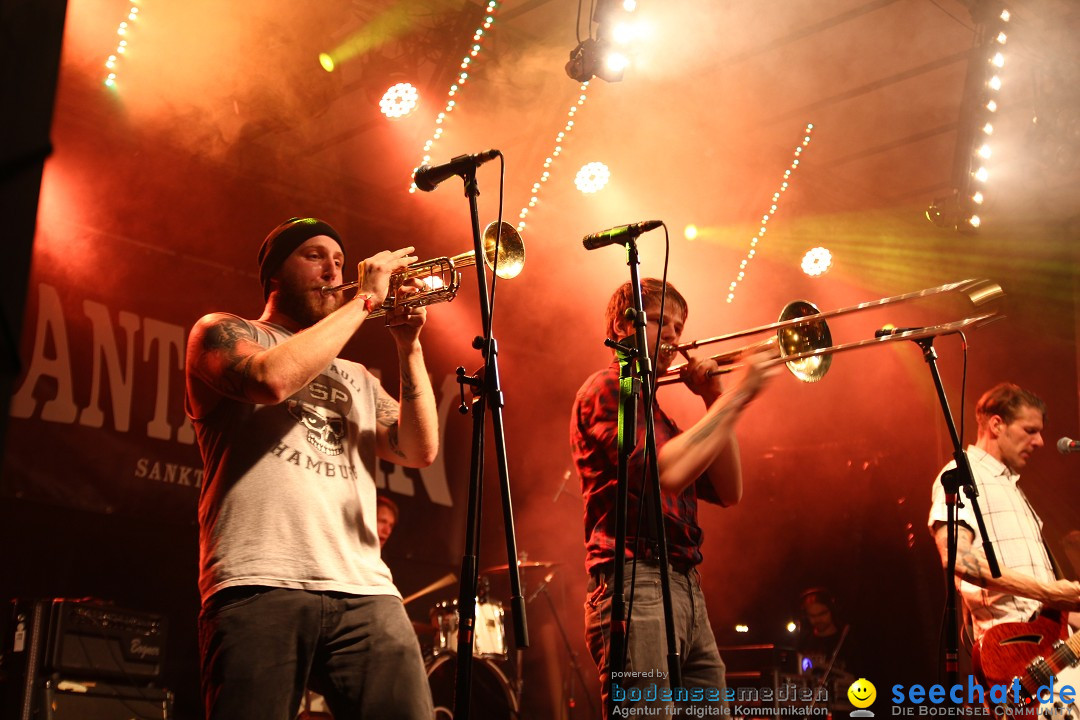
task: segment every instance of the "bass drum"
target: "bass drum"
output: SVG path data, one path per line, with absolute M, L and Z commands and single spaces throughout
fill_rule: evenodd
M 512 720 L 517 717 L 517 704 L 509 681 L 500 669 L 489 659 L 473 658 L 471 717 L 482 718 L 486 720 Z M 453 720 L 454 700 L 456 685 L 457 654 L 444 654 L 434 658 L 426 667 L 433 700 L 435 720 Z

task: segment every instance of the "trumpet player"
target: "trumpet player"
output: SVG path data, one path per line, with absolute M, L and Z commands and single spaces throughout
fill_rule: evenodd
M 363 365 L 336 357 L 372 311 L 383 304 L 391 277 L 416 261 L 412 247 L 380 252 L 358 263 L 359 286 L 353 299 L 322 288 L 341 284 L 345 258 L 341 236 L 326 222 L 312 218 L 292 218 L 272 230 L 257 253 L 266 308 L 256 321 L 218 312 L 201 318 L 190 333 L 186 356 L 186 408 L 195 427 L 205 471 L 199 504 L 201 613 L 198 622 L 203 693 L 208 720 L 234 720 L 295 717 L 306 685 L 324 695 L 335 717 L 430 718 L 434 712 L 418 644 L 389 571 L 380 556 L 374 474 L 377 457 L 412 468 L 430 465 L 439 450 L 436 407 L 419 338 L 427 317 L 425 307 L 389 310 L 388 323 L 400 365 L 400 396 L 395 401 Z

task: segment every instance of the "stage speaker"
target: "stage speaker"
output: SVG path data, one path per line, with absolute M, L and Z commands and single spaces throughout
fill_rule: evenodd
M 100 601 L 55 599 L 33 601 L 13 600 L 3 633 L 4 644 L 0 652 L 0 718 L 22 720 L 36 720 L 47 717 L 96 718 L 97 708 L 120 708 L 152 702 L 155 709 L 167 691 L 145 687 L 160 676 L 163 660 L 166 626 L 164 618 L 158 615 L 121 609 Z M 128 713 L 123 720 L 163 717 L 156 710 L 150 714 Z M 46 715 L 47 712 L 64 712 L 68 715 Z M 115 687 L 98 681 L 115 682 Z
M 113 679 L 133 684 L 157 679 L 161 673 L 167 624 L 161 615 L 122 609 L 97 601 L 53 600 L 46 668 L 67 677 Z
M 45 683 L 43 702 L 38 717 L 42 720 L 159 720 L 172 720 L 172 696 L 168 691 L 156 688 L 138 688 L 112 685 L 91 681 L 58 680 Z

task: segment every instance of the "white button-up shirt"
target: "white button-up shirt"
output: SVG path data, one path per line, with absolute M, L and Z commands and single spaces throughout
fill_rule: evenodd
M 1054 582 L 1055 576 L 1041 533 L 1042 522 L 1017 484 L 1020 477 L 985 451 L 972 445 L 966 452 L 979 493 L 979 506 L 1000 565 L 1042 583 Z M 989 590 L 960 579 L 959 588 L 972 623 L 976 643 L 990 627 L 1002 622 L 1027 622 L 1042 606 L 1038 601 Z M 983 550 L 983 543 L 970 502 L 961 488 L 960 496 L 965 506 L 957 509 L 958 519 L 974 533 L 972 550 Z M 932 532 L 936 523 L 946 523 L 947 511 L 939 474 L 933 488 L 929 525 Z M 941 472 L 955 467 L 955 462 L 950 462 Z

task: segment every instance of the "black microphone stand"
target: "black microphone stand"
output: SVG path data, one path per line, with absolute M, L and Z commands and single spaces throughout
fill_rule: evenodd
M 958 530 L 957 508 L 959 487 L 963 486 L 971 505 L 983 542 L 984 550 L 992 576 L 1000 577 L 999 565 L 978 504 L 978 494 L 971 468 L 953 419 L 948 400 L 937 366 L 937 355 L 933 345 L 934 337 L 911 338 L 921 349 L 930 370 L 953 446 L 953 456 L 956 466 L 942 474 L 941 481 L 945 493 L 947 510 L 947 561 L 945 570 L 946 590 L 946 622 L 944 656 L 945 679 L 946 687 L 951 687 L 959 683 L 959 627 L 957 619 L 957 597 L 955 576 Z
M 472 403 L 473 425 L 469 501 L 465 546 L 462 562 L 458 604 L 459 619 L 454 716 L 457 720 L 468 720 L 471 702 L 473 647 L 475 628 L 475 603 L 477 595 L 482 487 L 485 461 L 484 440 L 487 411 L 491 414 L 501 492 L 511 594 L 511 606 L 517 647 L 524 648 L 529 646 L 524 600 L 521 593 L 502 412 L 504 398 L 500 385 L 497 357 L 497 344 L 491 331 L 491 311 L 486 274 L 484 268 L 477 200 L 479 193 L 474 166 L 462 173 L 466 196 L 469 201 L 477 272 L 478 294 L 485 337 L 474 338 L 473 346 L 483 354 L 484 367 L 478 377 L 467 377 L 462 368 L 458 368 L 458 382 L 479 391 L 479 396 Z
M 675 633 L 671 596 L 667 546 L 656 458 L 652 376 L 653 368 L 649 354 L 639 268 L 640 263 L 635 234 L 630 234 L 621 242 L 626 248 L 633 296 L 632 321 L 635 328 L 635 344 L 632 348 L 610 340 L 604 342 L 617 351 L 620 367 L 618 466 L 614 560 L 612 588 L 610 644 L 608 675 L 605 682 L 608 701 L 604 712 L 609 719 L 615 717 L 615 703 L 612 693 L 612 678 L 625 670 L 626 646 L 629 629 L 626 618 L 624 589 L 629 481 L 629 461 L 637 442 L 636 421 L 639 394 L 645 409 L 645 435 L 644 464 L 647 480 L 638 510 L 639 518 L 650 500 L 654 509 L 657 540 L 657 560 L 659 564 L 668 656 L 669 681 L 672 688 L 681 687 L 681 667 Z M 635 563 L 640 554 L 640 544 L 635 550 Z

